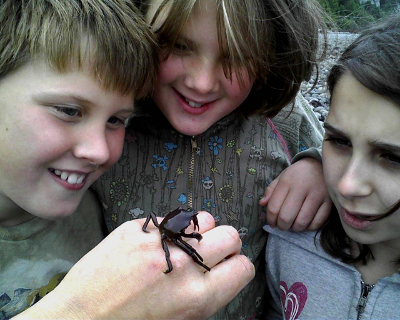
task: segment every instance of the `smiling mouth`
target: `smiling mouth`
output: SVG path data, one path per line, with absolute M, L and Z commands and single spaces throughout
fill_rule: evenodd
M 198 108 L 204 105 L 205 104 L 199 103 L 197 103 L 193 101 L 189 100 L 186 98 L 184 98 L 185 100 L 191 107 Z
M 81 184 L 84 180 L 86 176 L 86 174 L 81 174 L 71 173 L 66 171 L 62 171 L 55 169 L 50 169 L 50 171 L 54 174 L 58 176 L 64 181 L 72 185 L 77 184 Z

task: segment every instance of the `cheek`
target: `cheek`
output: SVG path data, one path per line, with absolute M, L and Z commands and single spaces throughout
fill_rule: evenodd
M 323 169 L 324 177 L 328 190 L 329 193 L 332 197 L 332 193 L 335 188 L 336 181 L 339 179 L 338 174 L 339 176 L 339 171 L 338 164 L 334 161 L 330 160 L 332 159 L 332 155 L 331 155 L 329 150 L 327 147 L 323 147 L 322 153 L 322 157 Z
M 231 99 L 238 101 L 239 105 L 247 98 L 251 90 L 255 80 L 251 80 L 246 74 L 244 74 L 243 81 L 243 85 L 240 85 L 239 81 L 236 75 L 234 73 L 232 76 L 232 80 L 226 79 L 225 82 L 225 90 Z
M 374 182 L 374 187 L 380 198 L 380 200 L 383 204 L 384 209 L 381 211 L 386 211 L 399 201 L 400 201 L 400 195 L 398 187 L 400 182 L 398 177 L 397 179 L 395 174 L 385 176 L 384 174 L 377 174 L 380 176 Z M 400 218 L 400 208 L 396 213 Z M 399 222 L 400 224 L 400 219 Z
M 185 69 L 183 68 L 182 61 L 181 59 L 172 55 L 170 55 L 166 61 L 161 55 L 159 58 L 160 64 L 159 66 L 157 80 L 156 80 L 158 85 L 166 85 L 180 77 L 184 72 Z
M 117 130 L 113 130 L 108 134 L 107 139 L 108 148 L 109 148 L 110 157 L 106 164 L 104 164 L 105 169 L 107 169 L 117 162 L 121 155 L 123 149 L 125 130 L 126 129 L 122 128 Z
M 39 164 L 43 162 L 51 161 L 64 154 L 71 146 L 71 137 L 68 130 L 67 130 L 54 119 L 43 117 L 33 117 L 32 119 L 25 121 L 20 121 L 17 125 L 10 128 L 8 142 L 9 146 L 7 149 L 9 153 L 17 157 L 24 155 L 23 159 L 28 162 L 29 161 Z

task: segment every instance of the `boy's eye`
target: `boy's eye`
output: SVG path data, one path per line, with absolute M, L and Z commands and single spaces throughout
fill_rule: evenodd
M 63 116 L 68 117 L 78 117 L 82 116 L 82 112 L 79 109 L 71 107 L 55 106 L 54 107 L 54 108 L 57 112 L 62 114 Z
M 117 117 L 113 116 L 115 117 L 111 117 L 108 119 L 108 123 L 113 126 L 117 126 L 121 125 L 125 126 L 125 119 L 121 119 Z

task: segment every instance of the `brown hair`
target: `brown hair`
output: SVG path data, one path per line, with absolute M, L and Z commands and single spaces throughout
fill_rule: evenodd
M 66 72 L 72 67 L 76 66 L 80 68 L 85 57 L 81 50 L 81 41 L 87 38 L 87 47 L 89 51 L 94 78 L 99 79 L 106 89 L 117 90 L 123 93 L 134 91 L 136 98 L 143 97 L 151 90 L 158 60 L 156 42 L 151 31 L 132 1 L 127 0 L 0 0 L 0 80 L 9 73 L 36 58 L 44 58 L 50 66 L 61 72 Z
M 324 14 L 317 2 L 313 0 L 214 0 L 217 7 L 217 24 L 220 49 L 229 58 L 222 62 L 225 73 L 228 77 L 234 72 L 238 73 L 239 82 L 242 78 L 238 68 L 244 66 L 249 74 L 256 80 L 252 90 L 248 97 L 239 110 L 246 116 L 256 113 L 263 113 L 267 116 L 274 116 L 286 105 L 292 102 L 298 92 L 302 81 L 309 80 L 318 60 L 319 31 L 326 36 L 325 31 Z M 168 15 L 162 24 L 155 31 L 161 45 L 167 49 L 167 57 L 171 52 L 193 10 L 194 6 L 198 0 L 163 0 L 153 19 L 152 24 L 157 21 L 158 17 L 164 8 L 168 8 Z M 144 13 L 148 10 L 150 0 L 142 0 L 141 8 Z
M 370 90 L 388 98 L 400 107 L 400 14 L 397 14 L 386 21 L 378 24 L 363 32 L 344 52 L 336 64 L 332 67 L 327 80 L 330 93 L 332 94 L 336 84 L 344 74 L 349 73 L 356 78 L 357 81 Z M 350 239 L 345 232 L 340 221 L 337 211 L 333 210 L 328 220 L 320 229 L 320 240 L 322 248 L 331 255 L 340 259 L 346 263 L 363 262 L 365 265 L 369 259 L 374 258 L 368 245 L 356 243 L 358 247 L 359 251 L 358 255 L 354 255 L 349 251 L 350 247 Z M 383 219 L 397 211 L 400 207 L 400 199 L 387 211 L 374 220 L 379 220 Z

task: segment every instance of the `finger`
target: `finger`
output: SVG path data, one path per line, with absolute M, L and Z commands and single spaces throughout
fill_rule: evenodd
M 184 266 L 188 267 L 189 266 L 205 273 L 205 267 L 195 261 L 199 254 L 204 264 L 211 269 L 225 259 L 229 257 L 240 253 L 242 243 L 239 235 L 237 231 L 233 226 L 224 225 L 215 228 L 203 234 L 203 239 L 198 243 L 196 239 L 184 238 L 181 239 L 197 252 L 189 255 L 184 248 L 177 248 L 177 246 L 170 246 L 171 259 L 174 265 Z M 197 256 L 193 258 L 194 255 Z
M 205 232 L 201 241 L 199 242 L 193 238 L 187 238 L 183 237 L 177 241 L 177 244 L 167 243 L 170 254 L 170 259 L 172 263 L 174 270 L 193 268 L 205 272 L 205 267 L 200 264 L 203 264 L 210 269 L 228 257 L 240 253 L 242 243 L 239 235 L 237 231 L 233 226 L 223 225 Z
M 292 220 L 291 224 L 288 229 L 284 229 L 286 230 L 291 229 L 294 231 L 299 232 L 306 230 L 315 216 L 321 204 L 322 203 L 318 203 L 308 200 L 310 199 L 306 199 L 303 204 L 302 207 L 300 203 L 300 209 L 296 211 L 297 215 L 294 216 Z
M 254 278 L 255 272 L 254 266 L 246 256 L 242 255 L 235 255 L 214 267 L 211 272 L 205 274 L 206 287 L 209 288 L 208 292 L 214 292 L 207 305 L 208 318 L 229 302 Z
M 325 223 L 331 213 L 332 203 L 330 199 L 329 200 L 322 203 L 317 212 L 317 213 L 314 218 L 309 225 L 307 229 L 312 231 L 316 230 L 322 226 Z
M 191 233 L 195 231 L 200 233 L 204 233 L 210 230 L 215 227 L 215 220 L 213 216 L 209 213 L 205 211 L 199 211 L 197 215 L 197 217 L 199 229 L 194 230 L 194 225 L 193 220 L 190 225 L 186 230 L 186 233 Z
M 289 192 L 289 188 L 285 185 L 281 184 L 278 184 L 269 200 L 267 207 L 267 220 L 268 224 L 272 227 L 276 227 L 277 225 L 277 220 L 282 206 Z
M 233 226 L 224 225 L 215 228 L 203 234 L 203 238 L 201 242 L 197 243 L 190 242 L 196 249 L 203 258 L 205 263 L 211 268 L 218 264 L 224 259 L 235 254 L 239 254 L 241 249 L 242 243 L 239 235 L 237 231 Z
M 298 190 L 295 192 L 289 192 L 284 201 L 282 205 L 279 213 L 277 219 L 276 226 L 281 230 L 288 230 L 293 227 L 293 225 L 300 213 L 303 208 L 306 195 Z M 311 221 L 309 219 L 308 223 Z
M 309 195 L 305 198 L 304 202 L 301 207 L 291 227 L 293 231 L 299 232 L 305 230 L 310 227 L 310 225 L 315 218 L 318 218 L 315 222 L 314 226 L 320 225 L 320 221 L 321 221 L 328 216 L 329 212 L 325 212 L 331 207 L 329 207 L 330 199 L 324 198 L 328 201 L 327 205 L 323 205 L 324 201 L 317 193 L 314 193 Z M 316 216 L 321 208 L 320 216 Z
M 266 206 L 272 195 L 277 184 L 278 184 L 279 178 L 281 176 L 277 176 L 279 177 L 272 181 L 266 189 L 263 197 L 259 202 L 260 205 L 262 206 Z

